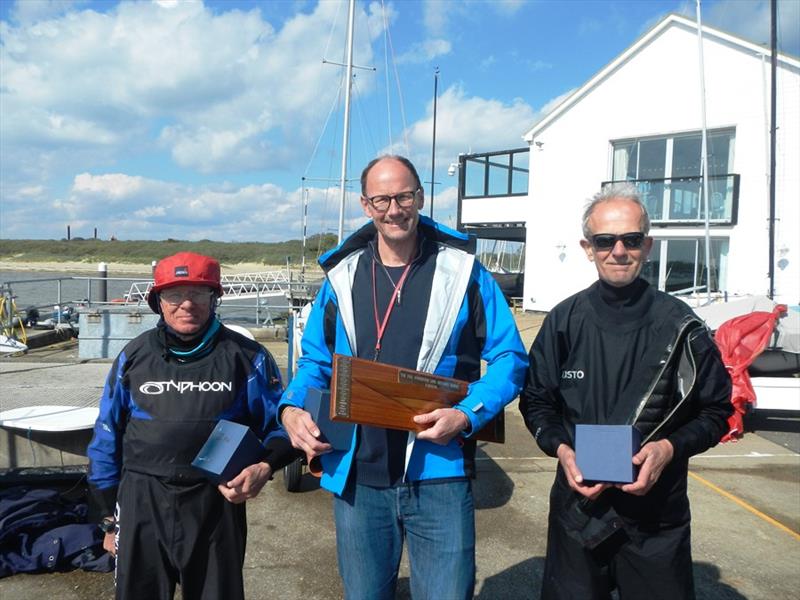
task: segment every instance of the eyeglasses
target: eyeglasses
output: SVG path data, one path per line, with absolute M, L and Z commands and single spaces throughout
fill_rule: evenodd
M 160 299 L 172 306 L 178 306 L 187 300 L 198 306 L 206 306 L 210 304 L 214 293 L 213 291 L 198 291 L 184 292 L 168 290 L 160 293 Z
M 643 246 L 646 235 L 641 232 L 630 232 L 619 235 L 609 234 L 603 233 L 590 236 L 589 241 L 596 250 L 611 250 L 615 246 L 617 242 L 621 240 L 625 248 L 631 250 L 639 249 Z
M 416 200 L 419 190 L 401 192 L 394 195 L 378 195 L 370 197 L 363 197 L 376 211 L 386 212 L 389 208 L 393 199 L 400 208 L 409 208 L 414 202 Z

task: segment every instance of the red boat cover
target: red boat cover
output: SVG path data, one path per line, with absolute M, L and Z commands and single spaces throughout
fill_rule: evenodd
M 771 312 L 758 311 L 732 318 L 720 325 L 715 335 L 715 341 L 721 353 L 723 361 L 732 379 L 732 396 L 731 401 L 734 407 L 734 413 L 728 418 L 729 432 L 722 437 L 723 442 L 738 439 L 743 435 L 743 417 L 747 410 L 749 404 L 755 405 L 756 397 L 747 370 L 749 366 L 766 347 L 777 321 L 787 310 L 787 305 L 778 304 Z

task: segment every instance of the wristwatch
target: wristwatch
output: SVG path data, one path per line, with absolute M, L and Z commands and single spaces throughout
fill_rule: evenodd
M 104 517 L 98 525 L 101 530 L 105 533 L 114 533 L 116 525 L 116 520 L 112 517 Z

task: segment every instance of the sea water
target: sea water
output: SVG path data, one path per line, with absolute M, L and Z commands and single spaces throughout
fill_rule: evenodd
M 35 307 L 39 311 L 41 320 L 55 318 L 54 313 L 56 305 L 73 307 L 76 312 L 100 300 L 100 282 L 97 271 L 76 272 L 32 271 L 0 271 L 0 280 L 4 290 L 10 287 L 17 310 L 23 314 L 31 307 Z M 239 322 L 247 324 L 255 324 L 257 319 L 256 306 L 256 298 L 225 300 L 217 311 L 225 322 Z M 146 289 L 143 283 L 152 279 L 150 274 L 126 274 L 118 276 L 109 271 L 107 282 L 107 301 L 123 298 L 129 291 L 134 281 L 139 283 L 139 289 Z M 274 320 L 283 320 L 288 312 L 288 302 L 282 298 L 271 297 L 263 299 L 258 314 L 259 323 L 263 324 L 270 317 Z M 142 304 L 143 309 L 149 310 L 148 305 Z
M 59 279 L 61 288 L 60 297 L 62 304 L 74 304 L 100 300 L 100 283 L 97 271 L 76 272 L 24 271 L 0 271 L 0 281 L 5 289 L 10 285 L 17 309 L 24 310 L 31 306 L 36 306 L 42 313 L 42 309 L 52 309 L 59 301 Z M 133 282 L 143 282 L 152 278 L 147 274 L 124 275 L 126 279 L 118 279 L 110 272 L 107 282 L 107 300 L 123 297 L 129 290 Z

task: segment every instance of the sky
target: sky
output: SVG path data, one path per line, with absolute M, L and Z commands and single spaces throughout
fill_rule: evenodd
M 72 236 L 126 239 L 165 239 L 269 242 L 301 238 L 303 205 L 308 205 L 307 233 L 337 232 L 346 69 L 333 63 L 345 63 L 347 1 L 150 0 L 0 0 L 0 238 L 61 239 L 69 226 Z M 353 231 L 365 220 L 358 201 L 360 171 L 372 157 L 391 152 L 409 156 L 425 183 L 429 215 L 434 94 L 437 88 L 434 218 L 455 227 L 458 179 L 447 172 L 459 154 L 525 147 L 522 137 L 535 122 L 671 12 L 695 16 L 694 0 L 471 0 L 376 0 L 356 2 L 354 64 L 345 231 Z M 707 0 L 702 3 L 703 23 L 766 45 L 769 39 L 769 3 L 765 0 Z M 780 49 L 800 57 L 800 0 L 778 0 Z

